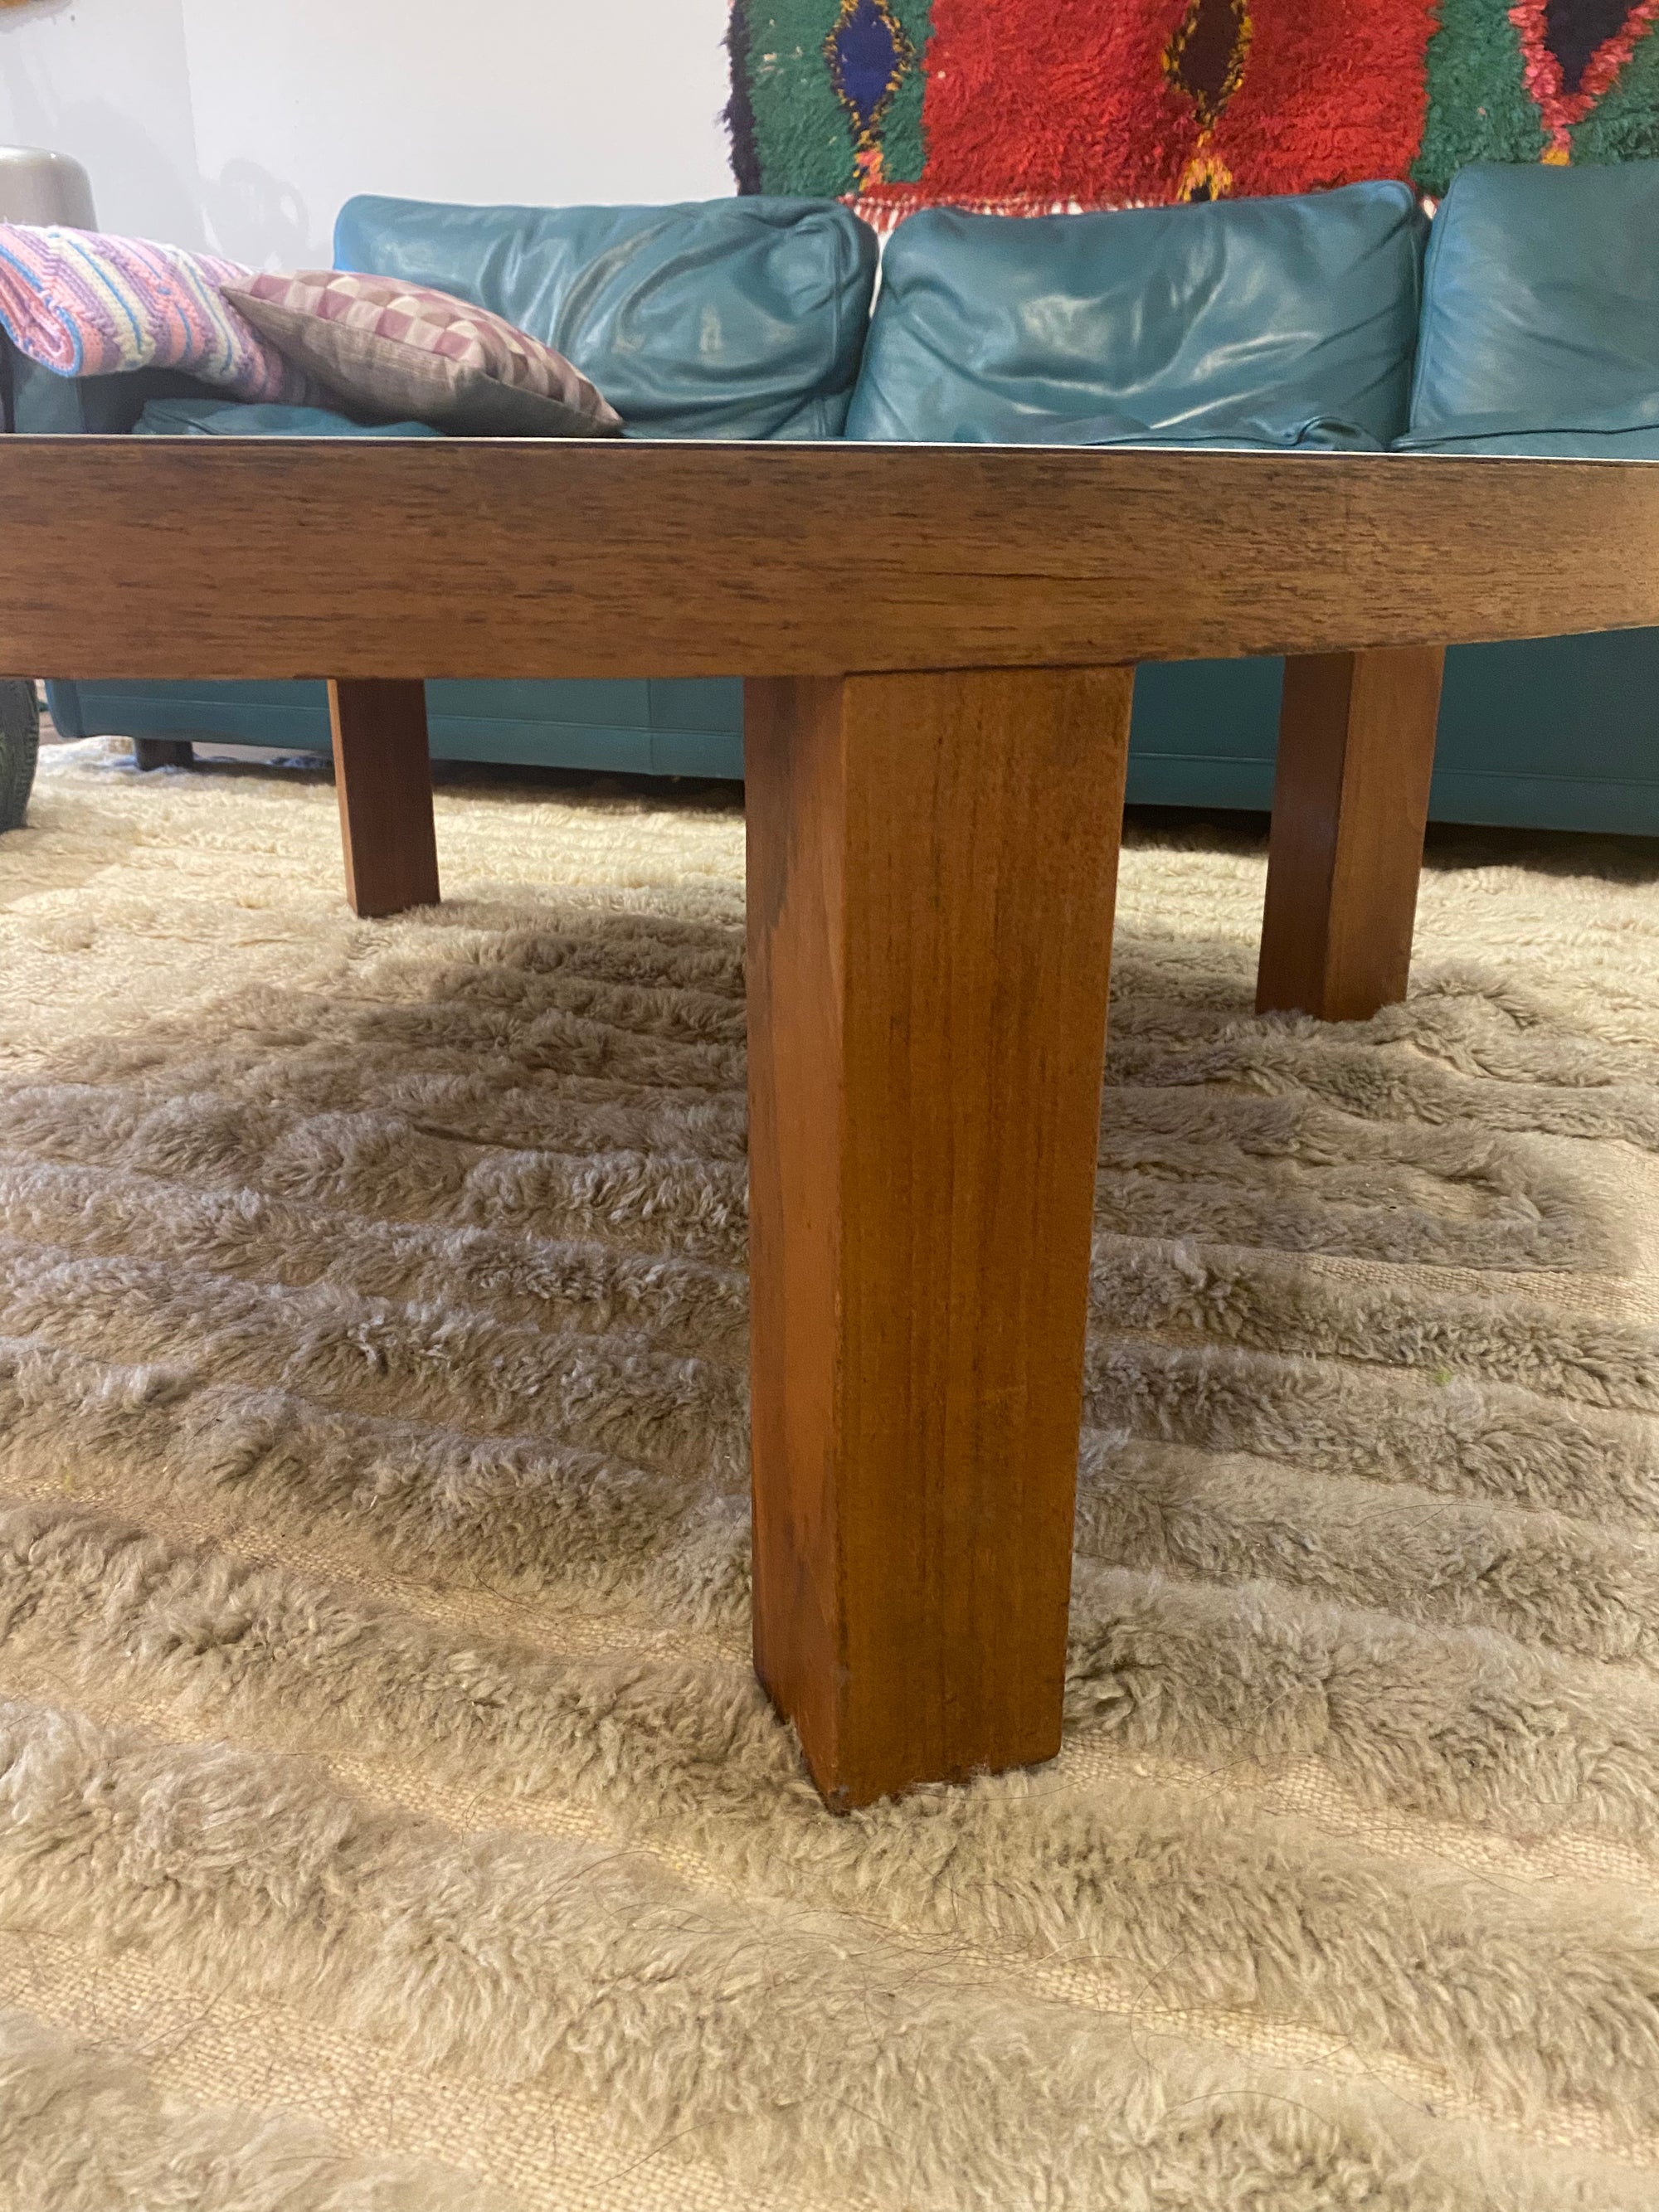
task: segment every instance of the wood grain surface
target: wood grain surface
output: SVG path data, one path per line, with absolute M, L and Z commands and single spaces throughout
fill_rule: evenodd
M 881 676 L 752 682 L 747 688 L 752 1443 L 757 1665 L 776 1704 L 797 1723 L 814 1776 L 832 1805 L 855 1806 L 908 1784 L 1049 1758 L 1059 1743 L 1087 1287 L 1115 876 L 1133 678 L 1115 670 Z
M 370 680 L 331 681 L 329 690 L 333 750 L 349 902 L 359 916 L 380 916 L 440 900 L 424 687 L 421 681 Z
M 1444 651 L 1436 647 L 1291 658 L 1285 665 L 1256 1004 L 1259 1012 L 1294 1010 L 1334 1020 L 1364 1020 L 1406 995 L 1434 755 Z
M 0 437 L 0 665 L 82 678 L 331 678 L 343 825 L 357 910 L 377 914 L 438 895 L 420 678 L 747 676 L 757 1662 L 832 1804 L 1049 1755 L 1058 1746 L 1091 1204 L 1117 844 L 1133 662 L 1282 652 L 1290 656 L 1261 1003 L 1358 1014 L 1403 991 L 1443 645 L 1659 623 L 1659 469 L 1651 465 L 1382 456 L 611 441 L 242 441 Z
M 842 673 L 851 669 L 1104 665 L 1202 655 L 1329 650 L 1540 635 L 1659 622 L 1659 465 L 1409 456 L 627 441 L 155 440 L 10 437 L 0 441 L 0 663 L 72 677 L 490 677 Z

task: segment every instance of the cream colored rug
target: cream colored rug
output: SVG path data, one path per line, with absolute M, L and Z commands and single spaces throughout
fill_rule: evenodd
M 1102 1167 L 1065 1753 L 1052 1768 L 830 1820 L 805 1787 L 746 1665 L 741 820 L 732 810 L 489 787 L 440 795 L 446 907 L 390 926 L 346 916 L 329 786 L 246 769 L 139 777 L 94 744 L 48 752 L 31 826 L 0 849 L 0 2203 L 32 2212 L 1020 2212 L 1617 2211 L 1659 2200 L 1659 866 L 1577 844 L 1538 865 L 1441 865 L 1427 878 L 1413 1000 L 1364 1028 L 1250 1018 L 1261 858 L 1193 844 L 1127 855 Z

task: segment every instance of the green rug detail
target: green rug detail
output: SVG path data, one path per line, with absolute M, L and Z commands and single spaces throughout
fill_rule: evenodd
M 860 137 L 873 140 L 881 157 L 876 175 L 891 183 L 920 180 L 925 166 L 922 117 L 925 80 L 921 63 L 931 33 L 932 0 L 890 0 L 879 12 L 897 24 L 909 52 L 896 54 L 892 76 L 896 81 L 873 131 L 860 134 L 854 113 L 837 91 L 828 49 L 852 10 L 839 0 L 757 0 L 747 9 L 748 87 L 760 179 L 755 189 L 811 196 L 854 196 L 876 177 Z
M 1425 191 L 1439 195 L 1459 168 L 1473 162 L 1533 162 L 1547 158 L 1552 140 L 1542 104 L 1529 84 L 1517 9 L 1507 0 L 1446 0 L 1441 27 L 1426 50 L 1428 103 L 1422 147 L 1411 174 Z M 1604 164 L 1659 157 L 1659 42 L 1651 34 L 1654 22 L 1637 6 L 1626 17 L 1631 49 L 1609 85 L 1580 119 L 1563 124 L 1573 164 Z M 1588 67 L 1570 88 L 1581 94 L 1589 74 Z

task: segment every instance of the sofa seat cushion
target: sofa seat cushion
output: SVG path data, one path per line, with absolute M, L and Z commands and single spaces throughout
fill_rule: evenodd
M 1577 428 L 1589 408 L 1597 419 L 1631 409 L 1638 425 L 1659 393 L 1659 161 L 1607 167 L 1474 166 L 1457 174 L 1435 219 L 1425 264 L 1424 307 L 1411 410 L 1410 430 L 1428 436 L 1462 435 L 1467 417 L 1499 416 L 1529 432 Z
M 1095 447 L 1152 446 L 1191 450 L 1307 450 L 1381 452 L 1386 450 L 1382 441 L 1358 425 L 1331 416 L 1310 416 L 1301 411 L 1267 410 L 1258 415 L 1215 420 L 1207 428 L 1158 428 L 1139 418 L 1113 412 L 1079 417 L 1034 416 L 1029 410 L 987 407 L 952 442 L 1027 443 Z
M 1015 219 L 927 209 L 895 231 L 847 434 L 862 439 L 952 441 L 991 434 L 1003 441 L 1045 440 L 1062 422 L 1113 415 L 1145 426 L 1146 435 L 1230 436 L 1239 423 L 1267 417 L 1284 424 L 1334 417 L 1381 445 L 1403 432 L 1418 313 L 1424 218 L 1407 185 L 1382 181 L 1321 194 L 1085 215 Z
M 444 434 L 423 422 L 409 421 L 367 427 L 345 416 L 320 408 L 270 404 L 252 404 L 192 398 L 161 398 L 147 403 L 134 426 L 133 434 L 236 437 L 437 437 Z
M 1562 409 L 1557 420 L 1498 410 L 1449 418 L 1437 428 L 1413 430 L 1395 442 L 1399 452 L 1483 453 L 1495 457 L 1632 459 L 1659 459 L 1659 402 L 1610 410 Z
M 471 207 L 364 196 L 347 202 L 335 231 L 336 264 L 434 287 L 483 306 L 564 355 L 605 394 L 635 436 L 812 439 L 840 435 L 863 349 L 878 258 L 873 233 L 837 203 L 754 198 L 656 207 Z

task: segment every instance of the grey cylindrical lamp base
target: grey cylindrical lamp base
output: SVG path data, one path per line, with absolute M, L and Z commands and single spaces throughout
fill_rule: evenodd
M 80 163 L 67 155 L 34 148 L 0 145 L 0 221 L 36 226 L 55 225 L 88 229 L 96 227 L 93 198 L 88 175 Z

